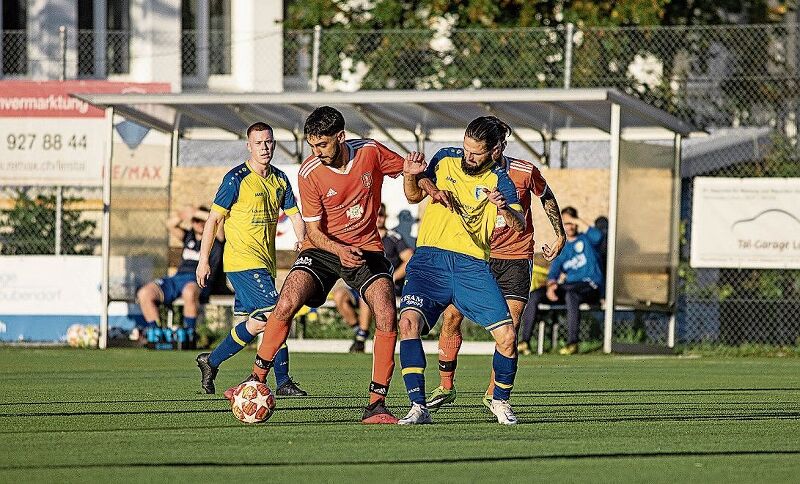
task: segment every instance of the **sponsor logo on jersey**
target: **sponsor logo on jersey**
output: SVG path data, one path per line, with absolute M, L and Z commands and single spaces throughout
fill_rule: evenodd
M 326 197 L 332 197 L 338 194 L 339 193 L 332 188 L 329 188 L 328 193 L 327 191 Z
M 360 219 L 364 213 L 364 209 L 362 205 L 358 204 L 349 208 L 346 212 L 347 217 L 351 220 Z
M 475 199 L 479 201 L 487 197 L 487 194 L 483 192 L 485 191 L 483 190 L 489 190 L 488 187 L 483 186 L 478 184 L 475 188 L 474 193 Z
M 452 177 L 448 175 L 446 178 L 446 180 L 454 184 L 456 184 L 456 180 Z
M 575 243 L 574 248 L 577 253 L 579 253 L 583 252 L 584 248 L 584 242 L 581 240 L 579 240 Z
M 312 259 L 309 257 L 300 257 L 295 261 L 294 265 L 307 266 L 311 266 L 312 264 Z
M 373 181 L 372 174 L 371 172 L 366 172 L 362 174 L 361 179 L 362 183 L 365 188 L 370 189 L 372 186 Z

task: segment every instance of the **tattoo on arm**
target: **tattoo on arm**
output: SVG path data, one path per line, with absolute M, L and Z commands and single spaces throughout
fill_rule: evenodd
M 544 210 L 555 232 L 556 236 L 561 237 L 565 237 L 565 232 L 558 203 L 554 195 L 548 186 L 541 198 L 541 202 Z

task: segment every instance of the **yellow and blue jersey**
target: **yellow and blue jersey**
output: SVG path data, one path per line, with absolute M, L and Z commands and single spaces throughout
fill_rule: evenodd
M 296 201 L 288 178 L 284 172 L 270 165 L 267 177 L 262 177 L 251 169 L 246 162 L 229 171 L 225 176 L 218 190 L 212 206 L 213 210 L 225 216 L 224 226 L 226 239 L 226 245 L 223 257 L 224 272 L 232 272 L 265 268 L 274 278 L 276 273 L 275 252 L 275 241 L 277 221 L 281 209 L 289 216 L 298 212 Z
M 425 171 L 425 177 L 431 179 L 439 189 L 453 193 L 454 205 L 453 213 L 441 204 L 429 204 L 423 215 L 417 242 L 418 247 L 434 247 L 470 256 L 487 261 L 490 255 L 490 243 L 498 212 L 497 207 L 489 201 L 484 190 L 491 190 L 497 187 L 511 208 L 521 211 L 515 186 L 502 166 L 497 165 L 477 175 L 470 175 L 464 172 L 462 166 L 463 149 L 450 147 L 440 149 L 432 159 Z

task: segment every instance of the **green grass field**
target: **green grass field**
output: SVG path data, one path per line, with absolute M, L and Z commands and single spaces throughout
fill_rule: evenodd
M 501 427 L 479 402 L 489 371 L 490 357 L 461 357 L 457 379 L 459 395 L 455 405 L 434 415 L 434 425 L 417 427 L 363 426 L 358 421 L 365 401 L 371 361 L 370 355 L 294 354 L 291 373 L 314 396 L 279 400 L 277 412 L 266 424 L 247 426 L 234 419 L 222 397 L 198 394 L 198 374 L 191 352 L 150 352 L 142 350 L 89 351 L 85 350 L 4 348 L 0 355 L 0 482 L 37 481 L 289 481 L 308 482 L 349 480 L 407 482 L 637 481 L 642 482 L 797 482 L 800 471 L 800 358 L 687 359 L 590 356 L 522 358 L 512 401 L 522 424 L 515 427 Z M 227 362 L 217 379 L 219 390 L 236 383 L 248 372 L 254 352 L 248 351 Z M 398 367 L 389 402 L 397 414 L 405 414 L 407 403 Z M 428 356 L 428 390 L 438 384 L 435 358 Z

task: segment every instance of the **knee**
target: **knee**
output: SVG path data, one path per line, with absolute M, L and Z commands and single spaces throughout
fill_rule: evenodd
M 190 302 L 198 301 L 200 294 L 200 289 L 198 285 L 194 283 L 190 283 L 185 286 L 182 291 L 182 297 L 185 303 Z
M 402 314 L 400 320 L 398 324 L 398 330 L 400 334 L 401 339 L 417 338 L 420 334 L 420 330 L 421 326 L 419 319 L 411 317 L 407 314 Z
M 300 308 L 300 303 L 295 299 L 287 297 L 280 297 L 273 311 L 273 313 L 278 320 L 285 321 L 291 320 Z
M 461 334 L 461 326 L 462 318 L 456 315 L 446 313 L 444 318 L 443 318 L 441 331 L 440 334 L 443 337 L 453 337 L 457 336 Z
M 494 332 L 494 335 L 498 350 L 506 356 L 514 354 L 516 347 L 516 335 L 512 325 L 506 325 Z
M 349 297 L 344 290 L 338 288 L 333 294 L 333 299 L 338 309 L 342 307 L 349 302 Z
M 251 329 L 255 331 L 256 333 L 260 333 L 264 331 L 267 323 L 267 318 L 265 314 L 262 320 L 262 317 L 256 318 L 251 318 L 250 323 Z
M 139 288 L 136 294 L 136 297 L 139 304 L 144 303 L 155 303 L 157 300 L 155 293 L 151 288 L 147 286 L 142 286 L 144 287 Z

